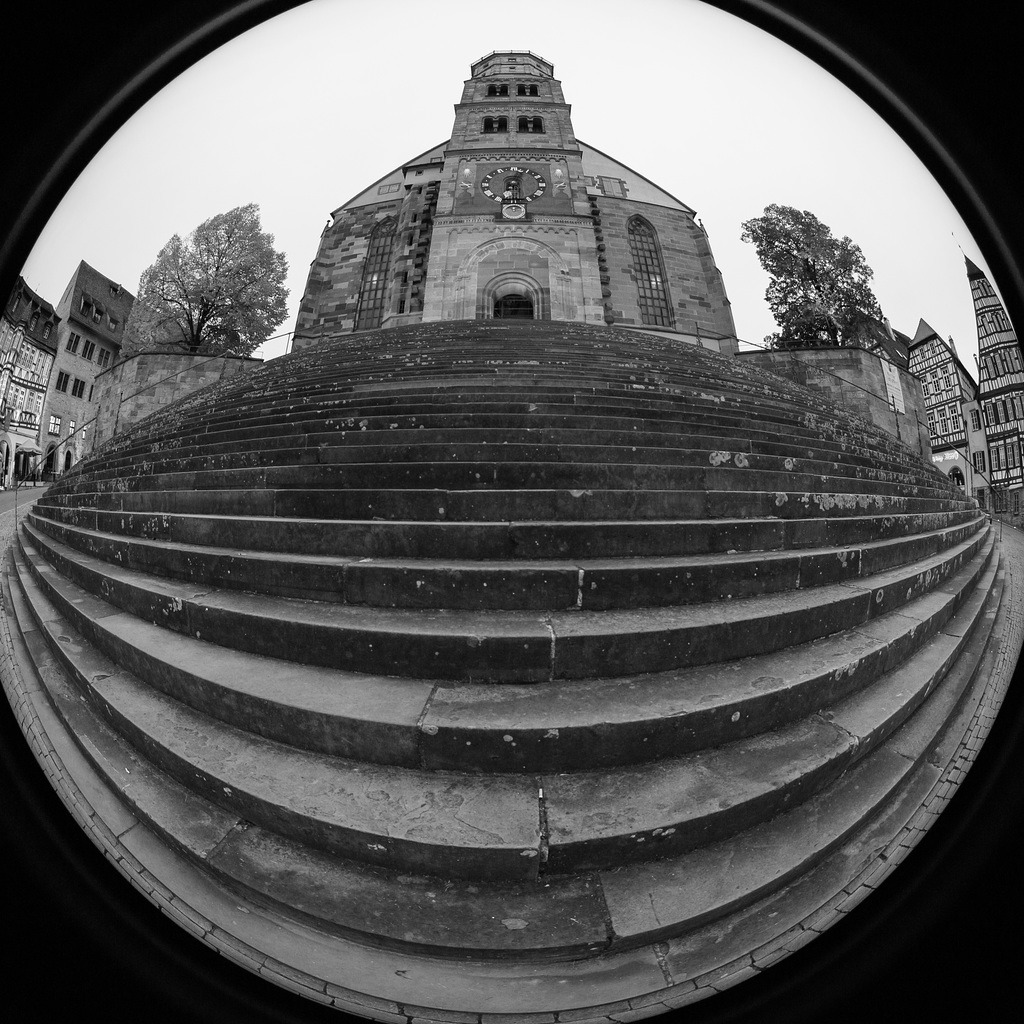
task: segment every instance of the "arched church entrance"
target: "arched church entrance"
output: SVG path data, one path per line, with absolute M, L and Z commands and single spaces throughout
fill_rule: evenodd
M 530 274 L 520 271 L 511 271 L 493 277 L 483 285 L 478 301 L 478 316 L 482 318 L 509 319 L 550 319 L 550 302 L 546 292 Z
M 509 294 L 495 299 L 493 313 L 494 319 L 534 319 L 534 306 L 532 298 L 527 295 Z

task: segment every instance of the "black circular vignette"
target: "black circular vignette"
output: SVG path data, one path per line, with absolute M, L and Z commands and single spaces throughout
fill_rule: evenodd
M 706 1024 L 819 1021 L 1001 1019 L 1017 975 L 1015 929 L 1023 907 L 1017 878 L 1024 807 L 1024 773 L 1018 768 L 1024 719 L 1018 686 L 1011 686 L 988 740 L 946 812 L 896 872 L 843 922 L 765 974 L 664 1018 Z M 110 1021 L 276 1024 L 345 1020 L 349 1018 L 257 980 L 166 919 L 109 865 L 71 818 L 41 773 L 5 701 L 0 709 L 4 872 L 5 1000 L 14 1020 L 57 1021 L 95 1009 Z M 802 50 L 860 94 L 905 137 L 949 194 L 980 245 L 1014 322 L 1024 324 L 1024 291 L 1015 261 L 1024 240 L 1024 204 L 1019 203 L 1020 140 L 1015 117 L 1020 96 L 1015 8 L 991 3 L 958 11 L 955 21 L 915 4 L 897 5 L 877 0 L 822 5 L 819 0 L 712 0 L 712 5 L 747 19 Z M 35 14 L 11 29 L 6 50 L 8 151 L 0 194 L 0 287 L 6 295 L 54 205 L 110 134 L 155 92 L 190 64 L 245 29 L 299 4 L 272 0 L 180 0 L 169 6 L 114 1 L 88 7 L 63 6 L 50 22 Z M 857 67 L 876 77 L 881 87 L 858 74 Z M 927 140 L 938 139 L 945 158 Z

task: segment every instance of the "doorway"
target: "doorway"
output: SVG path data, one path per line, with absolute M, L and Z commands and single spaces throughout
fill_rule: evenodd
M 528 295 L 509 294 L 495 300 L 494 307 L 494 319 L 518 318 L 523 319 L 534 319 L 534 307 L 533 300 Z

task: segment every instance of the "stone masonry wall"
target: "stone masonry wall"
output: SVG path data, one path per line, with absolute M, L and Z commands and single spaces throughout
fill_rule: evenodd
M 605 297 L 605 309 L 620 326 L 642 325 L 627 228 L 628 221 L 635 215 L 641 215 L 655 229 L 664 266 L 669 300 L 675 319 L 674 330 L 692 333 L 697 329 L 719 335 L 735 335 L 735 327 L 721 274 L 714 262 L 706 235 L 687 212 L 608 196 L 591 196 L 591 202 L 605 249 L 603 253 L 608 281 L 602 283 L 610 294 Z
M 401 201 L 392 201 L 359 207 L 349 211 L 339 211 L 334 222 L 322 235 L 316 260 L 312 264 L 298 315 L 293 347 L 296 351 L 319 341 L 318 330 L 322 327 L 327 335 L 354 330 L 360 287 L 370 236 L 376 224 L 388 216 L 400 217 Z
M 829 347 L 788 351 L 746 351 L 738 353 L 737 358 L 753 363 L 828 396 L 841 409 L 860 416 L 898 438 L 930 462 L 931 454 L 923 390 L 919 380 L 907 371 L 898 370 L 905 409 L 905 413 L 895 413 L 890 405 L 881 359 L 878 355 L 859 348 L 833 348 Z
M 94 449 L 115 435 L 176 400 L 220 380 L 262 365 L 263 360 L 250 357 L 224 356 L 214 357 L 172 351 L 139 353 L 117 363 L 97 376 L 98 410 L 91 443 Z

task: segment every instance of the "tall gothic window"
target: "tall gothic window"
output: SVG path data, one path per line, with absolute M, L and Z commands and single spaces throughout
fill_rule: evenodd
M 355 329 L 360 330 L 378 328 L 383 315 L 388 273 L 390 265 L 396 226 L 395 219 L 389 217 L 378 224 L 372 232 L 363 271 Z
M 635 217 L 628 224 L 628 237 L 633 263 L 634 276 L 637 286 L 642 324 L 673 327 L 673 318 L 666 285 L 664 271 L 654 229 L 643 218 Z

